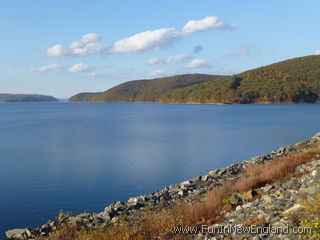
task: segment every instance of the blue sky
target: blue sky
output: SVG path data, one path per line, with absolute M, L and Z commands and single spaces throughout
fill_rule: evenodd
M 320 19 L 320 2 L 316 0 L 301 1 L 295 0 L 278 0 L 258 1 L 254 0 L 230 1 L 201 0 L 197 1 L 166 0 L 156 1 L 147 0 L 123 1 L 77 1 L 73 0 L 63 1 L 42 1 L 30 0 L 26 1 L 4 0 L 0 2 L 0 29 L 1 33 L 0 56 L 0 92 L 15 93 L 36 93 L 52 95 L 61 98 L 66 98 L 79 92 L 90 91 L 102 91 L 129 80 L 150 78 L 187 73 L 231 74 L 291 58 L 320 53 L 320 32 L 318 26 Z

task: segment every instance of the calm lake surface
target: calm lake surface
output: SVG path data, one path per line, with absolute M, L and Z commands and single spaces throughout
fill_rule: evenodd
M 0 240 L 5 231 L 12 228 L 35 227 L 57 216 L 60 209 L 76 214 L 85 211 L 100 212 L 109 204 L 118 200 L 124 201 L 133 196 L 150 193 L 171 184 L 180 182 L 192 177 L 206 173 L 206 169 L 213 169 L 271 151 L 283 145 L 291 144 L 309 137 L 320 131 L 320 104 L 263 105 L 183 105 L 112 103 L 0 103 Z

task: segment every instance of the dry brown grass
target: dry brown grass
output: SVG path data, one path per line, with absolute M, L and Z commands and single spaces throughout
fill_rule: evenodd
M 313 156 L 305 153 L 301 154 L 296 154 L 287 156 L 277 160 L 272 160 L 272 161 L 257 165 L 249 165 L 246 170 L 245 175 L 235 184 L 235 188 L 239 191 L 244 191 L 250 188 L 255 188 L 263 186 L 276 180 L 282 179 L 289 176 L 295 172 L 295 168 L 300 165 L 309 161 L 313 158 Z
M 183 240 L 187 238 L 183 235 L 175 234 L 172 233 L 173 228 L 184 224 L 183 219 L 187 217 L 186 213 L 182 206 L 175 206 L 174 210 L 172 207 L 164 208 L 159 211 L 142 211 L 139 215 L 136 222 L 130 222 L 122 220 L 108 227 L 109 228 L 87 231 L 75 226 L 68 225 L 58 230 L 46 239 L 49 240 L 142 240 L 165 239 Z
M 235 182 L 229 182 L 221 186 L 215 188 L 208 192 L 202 200 L 196 200 L 191 203 L 184 203 L 178 204 L 153 211 L 140 211 L 136 221 L 133 222 L 121 221 L 105 229 L 90 231 L 80 230 L 73 226 L 66 226 L 50 236 L 46 240 L 144 240 L 161 239 L 165 240 L 170 239 L 176 240 L 189 239 L 189 236 L 185 234 L 172 234 L 173 227 L 182 226 L 198 226 L 204 223 L 211 223 L 216 222 L 222 210 L 230 210 L 234 207 L 229 204 L 226 205 L 223 200 L 230 197 L 231 193 L 235 191 L 243 192 L 253 188 L 261 187 L 266 184 L 292 176 L 297 166 L 307 162 L 320 152 L 320 145 L 316 144 L 304 152 L 299 154 L 293 154 L 261 164 L 249 165 L 241 178 Z

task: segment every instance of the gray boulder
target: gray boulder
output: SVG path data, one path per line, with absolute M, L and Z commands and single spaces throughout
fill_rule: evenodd
M 30 231 L 27 229 L 12 229 L 14 230 L 10 230 L 6 232 L 6 237 L 7 239 L 22 240 L 27 240 L 31 235 Z
M 238 192 L 233 192 L 230 198 L 230 203 L 234 205 L 240 204 L 244 203 L 244 199 L 242 195 Z

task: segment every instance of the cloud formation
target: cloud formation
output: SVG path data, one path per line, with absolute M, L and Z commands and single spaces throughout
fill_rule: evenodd
M 156 69 L 158 70 L 154 70 L 148 74 L 148 76 L 153 77 L 160 76 L 164 76 L 169 74 L 171 73 L 167 70 L 163 69 Z
M 218 17 L 216 16 L 208 16 L 203 19 L 199 20 L 191 20 L 187 22 L 187 23 L 183 28 L 183 32 L 187 34 L 192 34 L 198 32 L 206 31 L 212 29 L 232 29 L 236 27 L 236 25 L 234 24 L 227 24 Z
M 37 69 L 33 69 L 29 70 L 32 72 L 39 73 L 44 73 L 54 70 L 60 69 L 62 66 L 60 64 L 54 63 L 52 64 L 51 64 L 41 67 Z
M 101 40 L 101 36 L 96 33 L 89 33 L 82 36 L 81 39 L 70 44 L 69 46 L 65 47 L 59 44 L 57 44 L 47 49 L 46 55 L 50 57 L 68 57 L 85 56 L 97 53 L 100 53 L 108 50 L 109 46 L 98 42 Z
M 190 56 L 186 54 L 180 54 L 173 56 L 169 56 L 166 60 L 167 63 L 181 62 L 188 59 L 189 57 L 190 59 Z
M 209 65 L 209 62 L 207 60 L 198 58 L 197 59 L 193 59 L 192 61 L 188 63 L 186 67 L 189 68 L 195 68 L 204 67 Z
M 164 60 L 159 58 L 151 58 L 146 62 L 150 65 L 156 65 L 154 64 L 164 63 Z
M 140 52 L 152 50 L 157 50 L 169 47 L 176 41 L 181 38 L 181 34 L 173 28 L 165 28 L 157 30 L 149 31 L 139 33 L 127 38 L 122 39 L 115 42 L 111 52 L 118 53 L 123 53 Z
M 320 49 L 319 49 L 315 51 L 315 53 L 316 55 L 320 55 Z
M 87 75 L 90 77 L 95 77 L 99 75 L 95 72 L 91 72 Z
M 161 64 L 169 64 L 173 63 L 182 62 L 186 60 L 191 58 L 192 57 L 186 54 L 177 54 L 179 55 L 170 56 L 165 59 L 157 58 L 152 58 L 148 60 L 148 64 L 150 65 Z
M 194 33 L 206 31 L 213 29 L 232 29 L 237 26 L 234 24 L 227 24 L 218 17 L 216 16 L 210 16 L 200 20 L 192 20 L 187 22 L 181 31 L 177 30 L 174 28 L 164 28 L 142 32 L 133 35 L 119 40 L 109 45 L 100 43 L 101 37 L 96 33 L 89 33 L 81 37 L 81 39 L 72 43 L 65 47 L 60 44 L 56 44 L 48 48 L 46 54 L 50 57 L 70 57 L 85 56 L 97 53 L 127 53 L 144 52 L 154 50 L 165 49 L 174 45 L 179 40 Z
M 237 47 L 235 50 L 229 53 L 224 55 L 224 56 L 229 57 L 246 56 L 244 55 L 249 56 L 251 54 L 254 49 L 253 46 L 248 45 L 244 45 L 244 46 Z
M 79 63 L 77 64 L 76 64 L 72 66 L 69 69 L 68 67 L 68 71 L 72 73 L 81 72 L 87 72 L 91 70 L 92 68 L 89 64 Z

